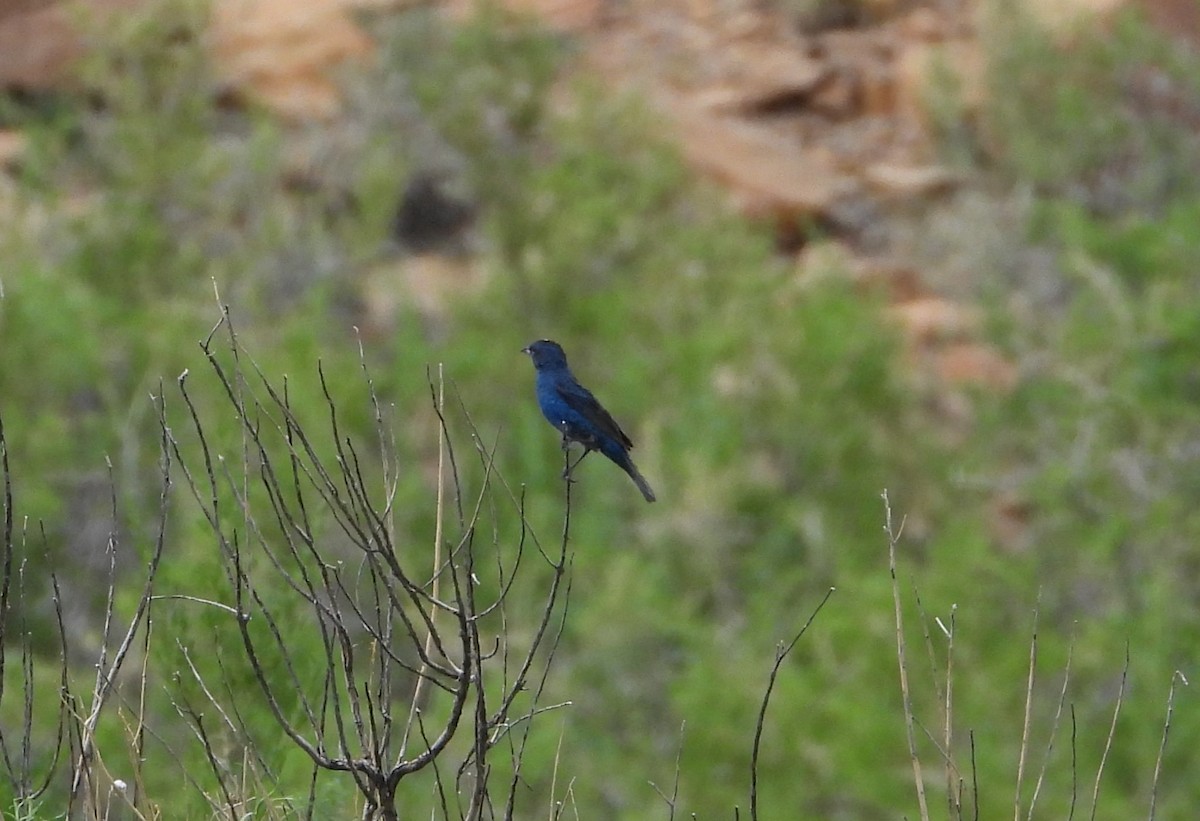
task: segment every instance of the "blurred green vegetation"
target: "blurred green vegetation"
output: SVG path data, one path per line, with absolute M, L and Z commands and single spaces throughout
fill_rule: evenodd
M 551 336 L 637 442 L 636 459 L 662 500 L 647 508 L 619 472 L 589 461 L 575 490 L 573 603 L 545 702 L 572 704 L 535 722 L 524 766 L 522 818 L 563 800 L 584 818 L 667 818 L 663 798 L 678 776 L 680 809 L 713 819 L 747 807 L 750 739 L 777 642 L 793 635 L 830 585 L 838 590 L 782 669 L 768 714 L 759 779 L 763 818 L 868 819 L 915 815 L 913 777 L 905 744 L 881 490 L 908 524 L 899 546 L 914 709 L 936 738 L 946 641 L 932 619 L 954 613 L 955 759 L 968 783 L 978 774 L 980 818 L 1011 811 L 1020 749 L 1034 607 L 1040 610 L 1026 802 L 1052 726 L 1071 646 L 1070 716 L 1062 718 L 1037 808 L 1042 817 L 1087 809 L 1128 649 L 1128 683 L 1095 817 L 1121 820 L 1146 813 L 1173 671 L 1192 676 L 1200 632 L 1200 458 L 1197 134 L 1173 106 L 1138 108 L 1143 77 L 1200 111 L 1196 55 L 1165 43 L 1130 14 L 1110 34 L 1065 50 L 1031 27 L 1015 25 L 991 44 L 997 84 L 973 132 L 973 171 L 995 189 L 1033 191 L 1028 221 L 1012 246 L 1048 248 L 1054 257 L 1052 299 L 1020 304 L 982 272 L 973 287 L 992 315 L 993 341 L 1018 362 L 1022 378 L 1011 394 L 970 393 L 971 424 L 955 432 L 912 381 L 878 301 L 835 270 L 802 276 L 773 254 L 771 236 L 732 215 L 718 193 L 692 180 L 640 104 L 576 82 L 569 105 L 549 104 L 568 46 L 527 23 L 490 13 L 454 29 L 423 10 L 375 20 L 384 48 L 376 74 L 356 80 L 345 120 L 308 134 L 324 159 L 301 169 L 313 181 L 298 191 L 288 159 L 296 138 L 263 113 L 225 110 L 201 48 L 202 8 L 177 2 L 169 28 L 154 13 L 123 18 L 81 69 L 85 91 L 38 105 L 6 100 L 2 118 L 31 136 L 0 231 L 0 393 L 21 516 L 46 525 L 46 558 L 93 609 L 102 602 L 84 534 L 110 530 L 107 493 L 89 494 L 111 458 L 124 542 L 144 553 L 158 506 L 155 394 L 165 393 L 173 420 L 181 409 L 174 379 L 187 368 L 203 414 L 229 414 L 197 345 L 219 317 L 214 284 L 262 371 L 287 381 L 298 413 L 319 429 L 325 413 L 315 366 L 322 362 L 348 435 L 370 442 L 374 426 L 352 329 L 368 307 L 362 283 L 384 252 L 390 215 L 411 172 L 450 161 L 481 204 L 484 285 L 455 294 L 434 310 L 401 299 L 393 321 L 362 336 L 375 388 L 393 410 L 402 476 L 394 507 L 399 541 L 418 546 L 432 542 L 436 434 L 425 369 L 443 362 L 455 395 L 496 450 L 500 471 L 529 492 L 531 521 L 547 536 L 562 526 L 559 442 L 537 414 L 522 345 Z M 276 779 L 247 787 L 267 818 L 282 797 L 302 800 L 308 788 L 305 756 L 283 744 L 238 659 L 237 638 L 224 614 L 177 601 L 158 603 L 148 667 L 155 756 L 143 767 L 145 793 L 176 817 L 209 817 L 204 788 L 209 765 L 162 693 L 201 700 L 182 677 L 184 646 L 245 683 L 243 706 Z M 179 490 L 159 590 L 212 598 L 225 589 L 211 534 Z M 1200 798 L 1188 766 L 1200 724 L 1188 693 L 1179 694 L 1157 794 L 1160 817 L 1185 818 Z M 127 702 L 102 721 L 98 744 L 114 777 L 128 766 Z M 1019 499 L 1024 537 L 1015 548 L 994 535 L 995 501 Z M 352 785 L 321 779 L 317 817 L 347 815 Z M 938 751 L 918 729 L 932 807 L 945 806 Z M 429 813 L 430 785 L 417 783 L 404 797 L 411 815 Z M 53 646 L 39 646 L 38 681 L 54 681 Z M 8 693 L 0 709 L 2 726 L 19 726 L 21 704 Z M 50 618 L 37 588 L 23 606 L 36 621 Z M 55 792 L 32 817 L 58 817 Z M 226 420 L 213 431 L 236 446 L 236 426 Z M 97 627 L 77 633 L 86 658 Z

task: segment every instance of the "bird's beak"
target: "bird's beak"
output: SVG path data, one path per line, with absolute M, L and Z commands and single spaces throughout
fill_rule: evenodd
M 521 349 L 521 352 L 525 354 L 530 354 L 530 349 L 528 346 Z

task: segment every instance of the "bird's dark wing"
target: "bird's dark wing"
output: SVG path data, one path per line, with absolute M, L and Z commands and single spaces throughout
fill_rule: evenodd
M 627 450 L 633 447 L 632 441 L 612 417 L 595 398 L 590 391 L 573 379 L 567 381 L 560 381 L 556 386 L 559 395 L 567 405 L 585 418 L 601 432 L 617 441 Z

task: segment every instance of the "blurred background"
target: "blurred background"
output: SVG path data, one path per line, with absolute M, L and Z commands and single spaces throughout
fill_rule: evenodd
M 91 676 L 104 622 L 109 532 L 121 532 L 116 588 L 136 598 L 159 507 L 159 426 L 152 395 L 170 394 L 180 372 L 206 369 L 199 345 L 228 303 L 242 343 L 271 380 L 287 376 L 294 406 L 322 420 L 321 362 L 346 435 L 369 442 L 376 429 L 358 352 L 389 409 L 399 478 L 392 512 L 399 542 L 427 552 L 433 535 L 438 433 L 426 372 L 439 366 L 509 482 L 527 487 L 530 522 L 552 542 L 562 526 L 561 453 L 535 404 L 525 343 L 549 336 L 637 443 L 634 457 L 661 500 L 650 507 L 612 464 L 585 461 L 572 508 L 573 591 L 545 702 L 572 702 L 533 723 L 516 817 L 651 818 L 685 817 L 725 818 L 748 809 L 751 739 L 778 644 L 796 634 L 830 587 L 838 588 L 779 671 L 763 731 L 758 797 L 764 818 L 860 819 L 920 817 L 905 728 L 882 490 L 904 526 L 896 545 L 912 713 L 933 817 L 994 818 L 1028 811 L 1040 772 L 1034 817 L 1088 813 L 1105 754 L 1094 818 L 1195 817 L 1200 713 L 1186 687 L 1166 710 L 1176 671 L 1194 677 L 1200 642 L 1200 6 L 1193 0 L 653 0 L 507 0 L 491 3 L 384 0 L 11 0 L 0 7 L 0 400 L 27 579 L 8 644 L 10 683 L 23 645 L 42 693 L 30 757 L 49 767 L 60 662 L 46 568 L 61 575 L 71 665 Z M 183 647 L 208 647 L 227 616 L 165 600 L 140 658 L 147 722 L 162 744 L 141 766 L 144 804 L 168 817 L 212 817 L 210 767 L 168 699 Z M 228 598 L 210 534 L 180 491 L 156 588 L 160 594 Z M 308 791 L 303 756 L 272 735 L 271 718 L 248 682 L 241 700 L 273 767 L 250 817 L 292 817 L 274 797 Z M 117 699 L 98 727 L 97 746 L 115 778 L 128 757 L 127 699 Z M 0 782 L 0 815 L 62 818 L 67 784 L 53 786 L 32 809 Z M 357 814 L 352 783 L 324 785 L 316 818 Z M 27 705 L 10 686 L 0 716 L 12 748 Z M 203 414 L 230 415 L 212 381 L 194 389 Z M 429 816 L 429 783 L 403 794 L 402 807 Z M 953 682 L 953 749 L 941 752 L 948 680 Z

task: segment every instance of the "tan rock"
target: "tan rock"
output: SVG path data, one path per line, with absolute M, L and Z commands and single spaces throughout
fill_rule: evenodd
M 67 12 L 65 4 L 55 5 L 23 2 L 15 13 L 11 8 L 0 14 L 0 88 L 17 88 L 29 90 L 45 90 L 59 86 L 68 74 L 70 68 L 84 53 L 83 43 Z
M 0 129 L 0 168 L 10 168 L 15 166 L 28 148 L 28 138 L 23 132 L 13 129 Z
M 816 217 L 826 212 L 835 201 L 855 185 L 853 179 L 837 170 L 829 163 L 798 149 L 795 143 L 745 121 L 716 116 L 708 112 L 686 109 L 675 112 L 675 126 L 684 156 L 693 165 L 734 189 L 748 215 L 790 222 Z
M 832 120 L 846 120 L 861 113 L 863 96 L 859 73 L 851 67 L 842 67 L 830 73 L 829 77 L 813 95 L 812 108 Z
M 982 318 L 978 310 L 948 299 L 936 296 L 926 296 L 909 300 L 889 307 L 888 314 L 899 323 L 905 334 L 912 342 L 921 345 L 948 340 L 960 339 L 972 334 L 979 329 Z
M 349 59 L 365 57 L 372 52 L 373 43 L 351 18 L 341 0 L 308 0 L 300 4 L 292 0 L 217 0 L 213 8 L 212 45 L 216 67 L 222 79 L 237 91 L 261 102 L 285 117 L 296 119 L 322 119 L 336 115 L 338 108 L 338 94 L 328 75 L 331 69 Z
M 852 269 L 853 280 L 859 288 L 868 293 L 883 293 L 889 302 L 897 304 L 913 301 L 924 295 L 927 289 L 922 280 L 921 273 L 915 268 L 890 258 L 868 258 L 860 257 L 855 259 Z
M 905 39 L 930 43 L 943 41 L 947 37 L 948 23 L 945 15 L 940 14 L 932 8 L 925 6 L 919 6 L 906 15 L 899 23 L 899 29 Z
M 745 111 L 772 109 L 791 102 L 802 103 L 825 79 L 828 73 L 828 66 L 821 61 L 811 59 L 797 49 L 765 44 L 761 42 L 749 43 L 743 42 L 735 45 L 730 51 L 734 79 L 732 85 L 737 92 L 736 108 Z
M 873 190 L 886 197 L 896 199 L 917 199 L 943 193 L 952 188 L 958 180 L 955 174 L 943 167 L 934 165 L 924 166 L 912 166 L 883 162 L 873 164 L 864 169 L 863 178 Z
M 897 102 L 899 109 L 915 120 L 923 123 L 927 121 L 926 111 L 930 95 L 936 88 L 935 82 L 946 75 L 954 80 L 960 103 L 966 112 L 978 112 L 986 97 L 986 55 L 982 45 L 976 38 L 960 38 L 938 43 L 915 42 L 906 44 L 896 62 Z
M 256 99 L 284 115 L 295 118 L 328 117 L 337 111 L 338 94 L 329 77 L 330 69 L 348 59 L 369 55 L 373 45 L 349 15 L 349 7 L 385 0 L 214 0 L 211 36 L 214 63 L 219 76 L 234 90 Z M 84 54 L 85 44 L 67 2 L 53 4 L 36 0 L 18 0 L 26 11 L 14 13 L 8 7 L 0 15 L 0 86 L 47 90 L 67 83 L 72 66 Z M 125 11 L 145 3 L 141 0 L 89 0 L 87 10 L 90 15 Z M 391 5 L 402 0 L 386 0 Z
M 984 344 L 963 342 L 949 346 L 937 353 L 935 357 L 935 372 L 942 381 L 949 384 L 975 385 L 1001 392 L 1011 391 L 1016 385 L 1019 377 L 1017 367 L 992 346 Z
M 360 283 L 361 315 L 357 320 L 369 335 L 386 336 L 394 331 L 402 311 L 408 308 L 415 309 L 424 320 L 436 326 L 446 321 L 456 299 L 476 292 L 488 281 L 485 267 L 469 257 L 456 257 L 437 254 L 418 254 L 381 261 L 367 272 Z
M 863 116 L 890 116 L 896 113 L 898 101 L 896 74 L 893 61 L 883 61 L 875 60 L 867 63 L 860 72 L 861 106 Z

